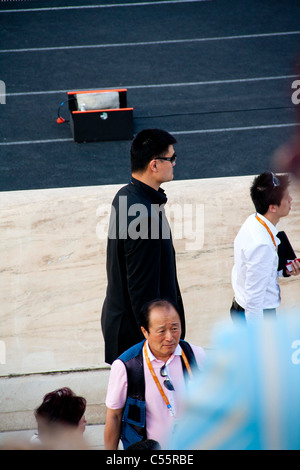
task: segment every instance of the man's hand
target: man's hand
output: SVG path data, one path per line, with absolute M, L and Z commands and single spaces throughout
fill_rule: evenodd
M 300 263 L 296 258 L 290 265 L 292 269 L 291 271 L 288 271 L 289 274 L 295 276 L 300 274 Z

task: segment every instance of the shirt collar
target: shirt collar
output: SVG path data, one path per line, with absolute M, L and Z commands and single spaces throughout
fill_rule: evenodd
M 151 199 L 155 202 L 162 204 L 167 202 L 167 197 L 164 190 L 161 187 L 157 190 L 137 179 L 133 177 L 131 177 L 131 184 L 145 191 Z
M 177 356 L 181 356 L 182 354 L 182 350 L 180 345 L 178 344 L 174 352 L 168 360 L 166 364 L 170 363 L 176 355 Z M 146 345 L 148 356 L 150 360 L 150 362 L 157 361 L 158 361 L 151 351 L 148 342 L 148 340 L 146 340 Z

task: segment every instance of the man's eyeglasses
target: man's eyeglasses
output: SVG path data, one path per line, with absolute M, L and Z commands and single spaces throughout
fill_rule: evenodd
M 166 388 L 170 391 L 174 391 L 175 390 L 173 385 L 168 376 L 166 369 L 166 365 L 165 365 L 161 367 L 160 371 L 160 375 L 165 378 L 164 382 L 163 383 Z
M 270 174 L 272 177 L 272 179 L 273 189 L 280 186 L 280 182 L 278 178 L 277 178 L 273 172 L 270 172 Z M 258 186 L 257 189 L 259 191 L 271 190 L 269 185 L 267 186 Z
M 174 163 L 175 162 L 177 157 L 176 153 L 175 153 L 170 157 L 156 157 L 155 159 L 163 160 L 168 161 L 172 163 Z
M 274 173 L 272 173 L 272 178 L 273 186 L 276 187 L 280 186 L 280 182 L 276 176 L 275 177 Z

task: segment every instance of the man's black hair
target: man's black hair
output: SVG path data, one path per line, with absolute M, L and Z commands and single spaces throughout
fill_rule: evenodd
M 280 206 L 283 197 L 284 191 L 288 188 L 289 184 L 289 179 L 288 175 L 275 175 L 271 172 L 264 172 L 255 178 L 252 184 L 250 191 L 251 198 L 254 204 L 256 211 L 262 215 L 266 214 L 268 210 L 270 205 L 275 205 Z
M 131 156 L 131 172 L 140 172 L 145 170 L 149 162 L 156 157 L 160 156 L 164 156 L 168 151 L 168 147 L 176 143 L 177 142 L 175 138 L 165 130 L 157 129 L 145 129 L 138 133 L 131 144 L 131 148 L 130 152 Z
M 169 299 L 159 299 L 159 298 L 150 301 L 144 304 L 141 309 L 139 315 L 139 323 L 140 327 L 144 327 L 147 332 L 149 332 L 149 317 L 150 313 L 154 308 L 161 307 L 165 308 L 169 310 L 173 307 L 179 315 L 178 311 L 178 307 L 176 306 L 174 302 Z

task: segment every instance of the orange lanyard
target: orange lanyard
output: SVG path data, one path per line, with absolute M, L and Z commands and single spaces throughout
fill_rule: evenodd
M 160 393 L 172 415 L 173 417 L 174 415 L 171 405 L 155 373 L 147 352 L 146 342 L 145 340 L 144 347 L 144 352 L 146 361 L 149 369 L 158 389 Z M 192 378 L 192 372 L 184 351 L 182 349 L 182 355 L 183 359 L 191 378 Z
M 274 236 L 273 235 L 267 224 L 256 214 L 256 218 L 266 229 L 270 235 L 272 239 L 274 246 L 275 246 L 275 250 L 277 251 L 277 247 Z

